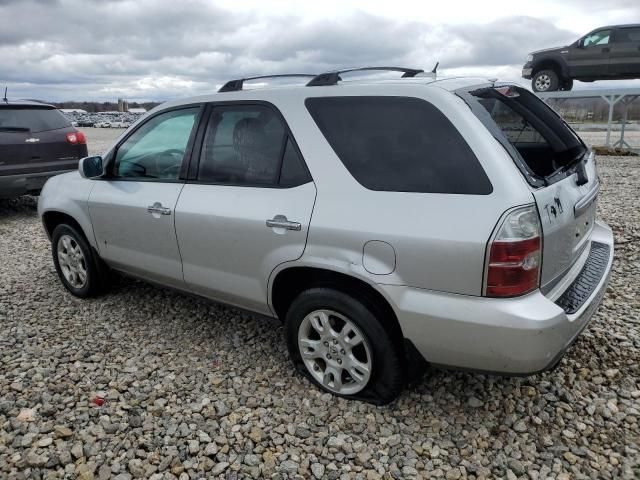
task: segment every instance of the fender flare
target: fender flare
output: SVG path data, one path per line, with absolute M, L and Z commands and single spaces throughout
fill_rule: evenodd
M 565 60 L 561 57 L 553 55 L 555 56 L 544 57 L 534 62 L 532 70 L 534 76 L 538 71 L 549 68 L 552 68 L 557 71 L 561 78 L 569 79 L 570 78 L 568 66 Z

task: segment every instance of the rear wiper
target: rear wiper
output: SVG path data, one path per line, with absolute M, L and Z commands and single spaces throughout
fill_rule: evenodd
M 0 131 L 5 131 L 24 132 L 30 132 L 30 128 L 26 127 L 12 126 L 0 126 Z
M 583 162 L 588 158 L 589 149 L 585 149 L 585 150 L 543 178 L 547 184 L 550 184 L 552 179 L 560 174 L 564 174 L 568 171 L 573 168 L 577 165 L 582 164 L 581 168 L 576 169 L 576 173 L 578 174 L 578 186 L 589 182 L 587 177 Z

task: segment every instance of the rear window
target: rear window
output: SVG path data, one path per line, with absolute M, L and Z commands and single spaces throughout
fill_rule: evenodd
M 528 174 L 548 181 L 551 177 L 562 171 L 582 158 L 587 148 L 571 128 L 549 107 L 534 95 L 526 90 L 515 86 L 481 88 L 463 96 L 469 103 L 476 115 L 521 165 L 525 167 Z
M 28 129 L 32 132 L 39 132 L 64 128 L 70 126 L 70 122 L 56 109 L 32 108 L 0 108 L 0 130 L 19 129 Z
M 382 191 L 484 195 L 492 192 L 492 186 L 482 167 L 468 145 L 450 121 L 433 105 L 421 99 L 402 97 L 321 97 L 306 99 L 306 106 L 321 131 L 337 155 L 354 178 L 367 189 Z

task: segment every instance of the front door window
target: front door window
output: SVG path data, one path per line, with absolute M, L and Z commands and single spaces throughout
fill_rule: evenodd
M 588 47 L 600 45 L 607 45 L 609 42 L 610 34 L 610 30 L 600 30 L 602 31 L 595 32 L 591 34 L 584 38 L 583 45 L 584 47 Z
M 151 119 L 139 128 L 118 148 L 113 170 L 113 176 L 117 178 L 156 181 L 174 181 L 178 179 L 188 143 L 200 107 L 195 107 L 165 112 Z

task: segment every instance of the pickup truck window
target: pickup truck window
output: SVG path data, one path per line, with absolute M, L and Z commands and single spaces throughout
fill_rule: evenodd
M 640 27 L 630 27 L 628 28 L 621 28 L 616 31 L 614 38 L 614 43 L 640 43 Z
M 605 45 L 609 43 L 610 34 L 611 30 L 600 30 L 589 35 L 584 38 L 583 42 L 583 46 L 587 47 L 599 45 Z

